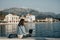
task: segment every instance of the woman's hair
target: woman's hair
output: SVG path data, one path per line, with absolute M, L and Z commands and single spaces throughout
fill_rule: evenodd
M 18 26 L 23 25 L 24 25 L 24 19 L 21 19 L 19 22 Z

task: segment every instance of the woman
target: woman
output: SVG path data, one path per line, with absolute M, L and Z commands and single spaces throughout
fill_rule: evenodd
M 18 25 L 18 36 L 19 38 L 23 38 L 23 36 L 27 34 L 26 30 L 24 26 L 24 19 L 21 19 Z

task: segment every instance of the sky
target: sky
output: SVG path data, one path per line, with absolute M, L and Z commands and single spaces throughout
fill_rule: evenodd
M 60 0 L 0 0 L 0 10 L 2 10 L 15 7 L 18 8 L 29 8 L 37 10 L 41 12 L 53 12 L 57 14 L 60 13 Z

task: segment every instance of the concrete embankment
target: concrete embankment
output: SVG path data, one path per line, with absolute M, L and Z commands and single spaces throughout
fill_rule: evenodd
M 0 38 L 0 40 L 60 40 L 60 38 L 47 38 L 35 37 L 29 37 L 27 38 L 20 39 L 18 38 Z

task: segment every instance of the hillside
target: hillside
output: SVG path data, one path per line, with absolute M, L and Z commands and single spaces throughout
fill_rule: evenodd
M 49 17 L 56 18 L 60 18 L 60 14 L 56 14 L 52 12 L 40 12 L 36 10 L 28 8 L 8 8 L 10 9 L 6 9 L 2 11 L 0 11 L 0 15 L 4 15 L 4 16 L 10 13 L 13 14 L 19 15 L 19 16 L 28 14 L 29 13 L 35 15 L 37 19 L 39 19 Z
M 39 13 L 39 12 L 35 10 L 27 8 L 28 9 L 24 8 L 26 9 L 22 8 L 8 8 L 10 9 L 6 9 L 1 12 L 4 12 L 7 14 L 11 13 L 12 15 L 14 13 L 18 15 L 25 15 L 29 13 L 33 14 L 34 15 L 38 15 L 36 13 L 40 14 Z M 3 14 L 4 14 L 5 13 L 3 13 Z

